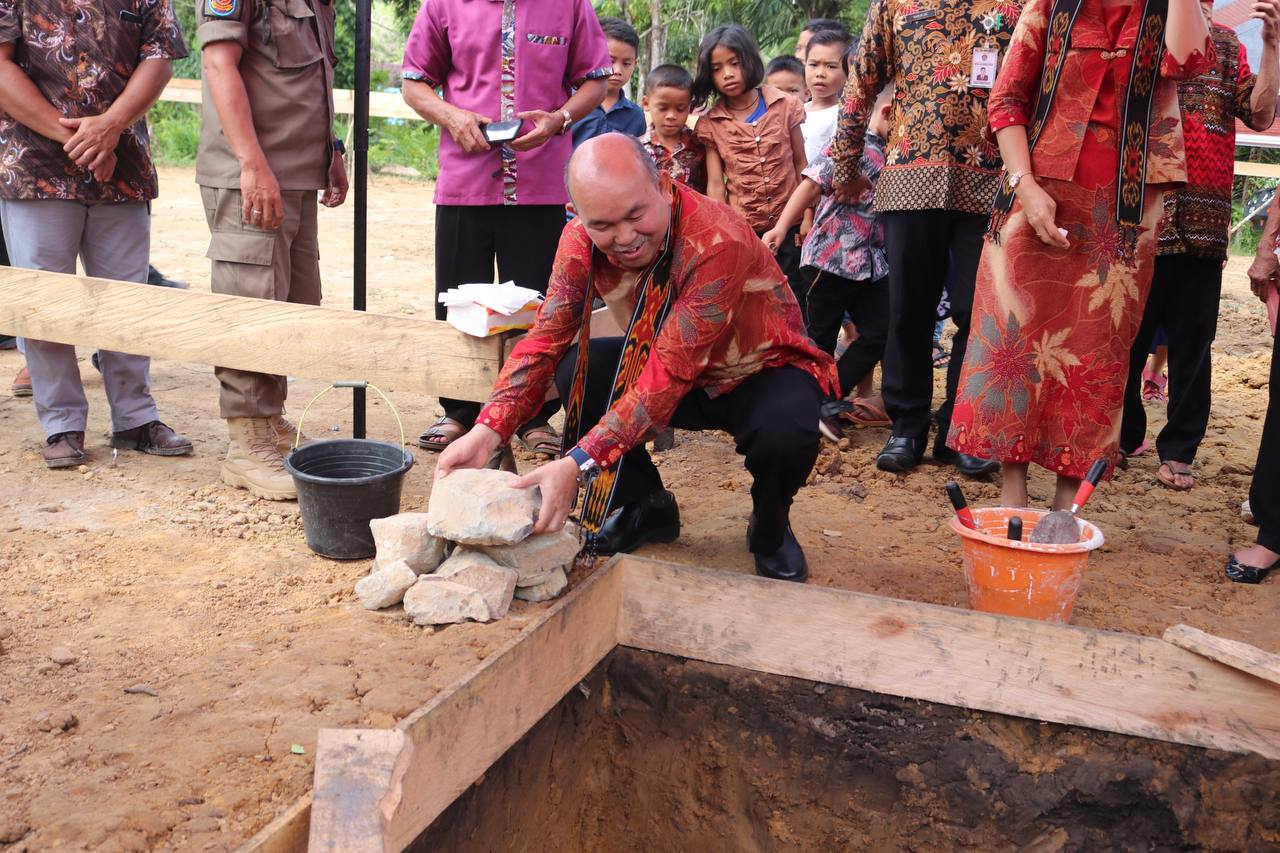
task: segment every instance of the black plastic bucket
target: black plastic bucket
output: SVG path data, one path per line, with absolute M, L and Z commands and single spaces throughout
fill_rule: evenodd
M 359 559 L 373 557 L 376 551 L 369 521 L 398 514 L 404 476 L 414 463 L 414 456 L 401 446 L 387 442 L 363 439 L 332 439 L 312 442 L 289 453 L 283 463 L 295 482 L 306 541 L 315 553 L 334 559 Z

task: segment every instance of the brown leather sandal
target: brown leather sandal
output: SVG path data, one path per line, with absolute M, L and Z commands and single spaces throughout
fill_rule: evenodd
M 440 452 L 449 446 L 452 442 L 465 434 L 467 430 L 461 423 L 451 418 L 445 416 L 440 418 L 430 427 L 421 434 L 418 439 L 418 446 L 431 452 Z

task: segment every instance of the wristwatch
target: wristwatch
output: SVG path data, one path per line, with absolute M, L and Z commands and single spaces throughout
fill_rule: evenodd
M 335 137 L 332 141 L 331 146 L 332 150 L 344 156 L 346 152 L 346 147 L 342 139 Z
M 584 450 L 576 446 L 567 451 L 566 456 L 574 461 L 578 466 L 580 483 L 589 483 L 599 471 L 599 467 L 595 460 Z
M 1007 179 L 1010 191 L 1014 191 L 1023 178 L 1032 173 L 1028 170 L 1021 170 L 1008 175 Z
M 573 123 L 573 119 L 572 115 L 568 109 L 562 109 L 560 112 L 563 118 L 563 123 L 562 127 L 558 133 L 558 135 L 562 135 L 568 132 Z

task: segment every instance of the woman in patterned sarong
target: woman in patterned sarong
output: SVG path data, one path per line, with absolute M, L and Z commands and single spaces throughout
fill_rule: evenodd
M 971 329 L 948 444 L 962 453 L 1001 461 L 1003 472 L 1002 504 L 1027 506 L 1027 468 L 1032 461 L 1058 474 L 1054 508 L 1068 506 L 1080 479 L 1097 457 L 1118 458 L 1118 437 L 1130 346 L 1138 330 L 1150 284 L 1163 186 L 1186 180 L 1176 80 L 1201 73 L 1214 50 L 1196 0 L 1028 0 L 990 98 L 989 118 L 1007 170 L 978 272 Z

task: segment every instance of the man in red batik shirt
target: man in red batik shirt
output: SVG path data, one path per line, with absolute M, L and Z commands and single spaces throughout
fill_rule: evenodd
M 624 338 L 598 338 L 590 341 L 581 415 L 582 437 L 562 458 L 539 468 L 515 484 L 541 487 L 542 508 L 535 532 L 558 529 L 566 522 L 582 477 L 620 465 L 611 514 L 593 543 L 597 554 L 628 552 L 648 542 L 674 540 L 679 534 L 679 509 L 644 447 L 645 439 L 670 425 L 687 430 L 719 429 L 732 433 L 754 479 L 748 541 L 759 575 L 803 582 L 808 572 L 804 554 L 789 525 L 792 498 L 805 482 L 819 452 L 819 403 L 837 388 L 833 360 L 807 339 L 797 303 L 777 262 L 738 213 L 658 174 L 642 144 L 625 134 L 610 133 L 584 143 L 569 162 L 568 186 L 577 218 L 564 229 L 545 301 L 532 330 L 513 350 L 475 427 L 441 454 L 437 478 L 456 468 L 480 467 L 540 405 L 554 380 L 562 400 L 571 400 L 588 282 L 625 329 L 637 302 L 637 281 L 646 279 L 670 241 L 670 310 L 653 339 L 647 362 L 629 389 L 608 406 Z

